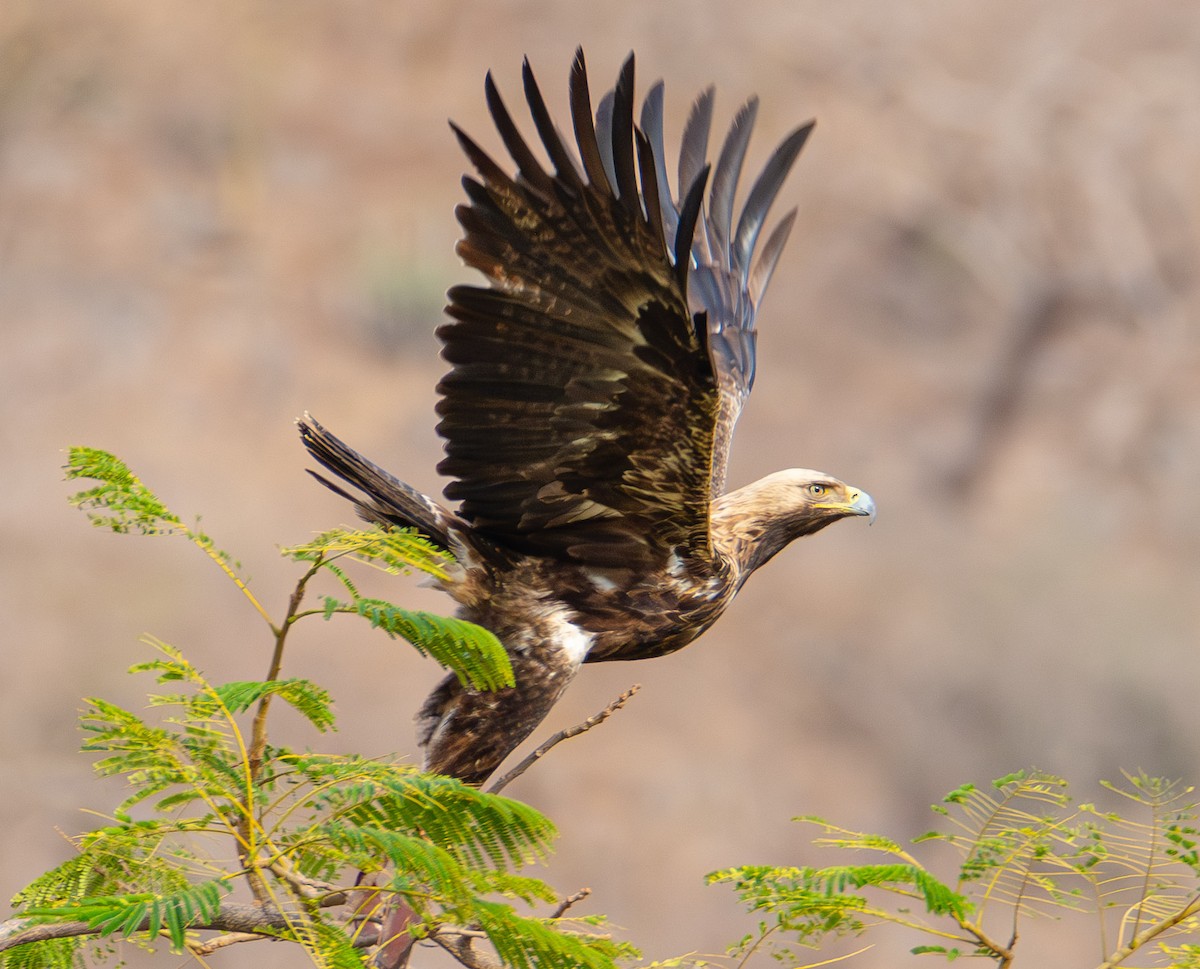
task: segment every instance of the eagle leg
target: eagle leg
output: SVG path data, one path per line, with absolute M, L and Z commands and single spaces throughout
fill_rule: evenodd
M 455 777 L 472 786 L 481 786 L 501 763 L 542 721 L 571 682 L 580 665 L 579 661 L 556 647 L 545 650 L 526 650 L 510 653 L 516 686 L 493 691 L 476 691 L 463 686 L 455 675 L 447 676 L 430 695 L 417 715 L 418 741 L 425 751 L 425 769 L 431 772 Z

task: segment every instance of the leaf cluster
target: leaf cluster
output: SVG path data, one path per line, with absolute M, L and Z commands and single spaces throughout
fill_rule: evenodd
M 300 562 L 308 562 L 338 578 L 346 597 L 326 596 L 322 608 L 300 613 L 297 618 L 318 613 L 328 619 L 336 614 L 358 615 L 391 637 L 405 639 L 418 650 L 456 673 L 464 685 L 474 689 L 493 690 L 514 685 L 510 662 L 502 645 L 491 632 L 465 620 L 405 609 L 381 599 L 363 596 L 339 560 L 346 558 L 395 574 L 419 571 L 439 581 L 446 581 L 453 562 L 448 554 L 411 529 L 393 529 L 388 531 L 332 529 L 316 537 L 312 542 L 284 549 L 282 553 Z
M 525 804 L 465 786 L 452 778 L 423 774 L 408 764 L 269 747 L 261 770 L 253 772 L 240 714 L 268 694 L 287 702 L 319 730 L 333 723 L 328 697 L 318 688 L 301 680 L 213 685 L 173 647 L 158 643 L 162 658 L 133 668 L 186 690 L 151 694 L 151 710 L 164 714 L 158 722 L 94 697 L 84 715 L 85 750 L 99 755 L 98 773 L 125 776 L 131 789 L 108 825 L 73 839 L 78 854 L 24 888 L 12 902 L 29 925 L 69 921 L 85 922 L 97 936 L 150 941 L 161 933 L 175 950 L 199 946 L 196 929 L 217 923 L 222 899 L 246 883 L 278 917 L 263 927 L 264 934 L 300 942 L 321 965 L 340 953 L 361 965 L 367 951 L 346 915 L 357 871 L 386 873 L 379 892 L 402 900 L 420 915 L 419 934 L 430 936 L 453 927 L 474 926 L 518 965 L 609 966 L 620 947 L 566 922 L 524 916 L 502 898 L 529 904 L 554 901 L 555 893 L 543 881 L 520 874 L 518 869 L 546 858 L 556 833 L 550 821 Z M 31 946 L 45 953 L 47 966 L 61 964 L 62 942 Z M 150 810 L 151 818 L 134 819 L 137 809 Z M 39 965 L 25 952 L 20 965 Z
M 1197 804 L 1190 800 L 1191 789 L 1145 775 L 1127 775 L 1122 784 L 1105 786 L 1134 805 L 1132 816 L 1072 803 L 1064 779 L 1038 771 L 1023 771 L 1000 778 L 985 788 L 969 784 L 951 791 L 933 810 L 949 825 L 916 838 L 913 844 L 942 843 L 951 848 L 959 863 L 947 876 L 937 874 L 912 850 L 885 836 L 851 831 L 811 816 L 796 819 L 823 829 L 817 845 L 881 856 L 882 860 L 825 867 L 744 866 L 711 873 L 709 882 L 729 884 L 749 910 L 762 916 L 757 927 L 730 950 L 743 958 L 763 946 L 783 958 L 796 957 L 790 946 L 817 947 L 830 938 L 860 934 L 881 923 L 898 924 L 928 939 L 911 950 L 914 954 L 939 954 L 951 960 L 968 955 L 987 957 L 1002 967 L 1014 963 L 1022 919 L 1068 912 L 1090 913 L 1097 926 L 1097 967 L 1124 966 L 1132 955 L 1157 952 L 1158 965 L 1199 966 L 1200 868 Z M 1177 946 L 1162 941 L 1171 936 L 1194 940 Z
M 121 461 L 106 452 L 77 447 L 69 453 L 68 478 L 89 478 L 96 484 L 71 498 L 98 525 L 122 533 L 182 535 L 198 546 L 224 571 L 269 625 L 267 677 L 257 681 L 213 682 L 171 645 L 147 637 L 157 656 L 130 671 L 156 678 L 146 711 L 135 711 L 93 696 L 81 717 L 85 752 L 95 755 L 98 774 L 125 778 L 129 790 L 103 826 L 72 839 L 75 855 L 26 886 L 12 901 L 18 916 L 0 927 L 0 966 L 28 969 L 70 966 L 120 940 L 151 946 L 158 940 L 200 957 L 225 945 L 263 937 L 298 942 L 318 966 L 365 966 L 382 942 L 389 910 L 411 910 L 410 935 L 468 948 L 485 942 L 510 966 L 607 967 L 633 950 L 596 933 L 588 922 L 536 915 L 536 906 L 555 903 L 554 889 L 521 870 L 546 858 L 557 834 L 551 822 L 528 805 L 420 771 L 403 761 L 289 749 L 270 743 L 267 722 L 273 703 L 286 704 L 320 734 L 336 727 L 332 698 L 309 679 L 280 675 L 288 631 L 307 616 L 357 615 L 444 664 L 475 689 L 495 689 L 513 683 L 509 660 L 493 635 L 479 627 L 362 596 L 344 566 L 349 561 L 445 579 L 452 564 L 446 554 L 411 532 L 334 530 L 283 553 L 305 567 L 282 618 L 274 620 L 252 592 L 232 559 L 168 509 Z M 302 608 L 307 585 L 321 575 L 331 576 L 342 593 L 311 609 Z

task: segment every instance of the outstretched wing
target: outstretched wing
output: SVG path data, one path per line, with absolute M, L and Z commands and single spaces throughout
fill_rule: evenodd
M 489 277 L 490 287 L 457 286 L 449 293 L 451 322 L 439 330 L 451 370 L 440 384 L 439 431 L 446 439 L 446 458 L 438 469 L 455 480 L 445 490 L 476 529 L 498 543 L 527 553 L 571 559 L 594 566 L 644 568 L 662 563 L 673 550 L 707 558 L 710 497 L 722 487 L 727 436 L 753 375 L 753 314 L 766 276 L 747 268 L 768 205 L 794 155 L 772 163 L 751 192 L 735 233 L 731 231 L 732 198 L 752 118 L 740 115 L 715 172 L 707 213 L 702 200 L 709 170 L 703 161 L 705 145 L 690 124 L 684 146 L 687 162 L 679 200 L 671 199 L 663 161 L 660 86 L 650 93 L 640 132 L 633 124 L 633 57 L 625 61 L 616 86 L 593 115 L 582 53 L 578 51 L 569 82 L 577 157 L 567 148 L 552 120 L 527 62 L 523 70 L 526 99 L 553 172 L 545 170 L 514 124 L 489 75 L 486 86 L 489 108 L 518 173 L 512 178 L 458 128 L 454 130 L 480 177 L 463 179 L 470 202 L 456 211 L 466 234 L 457 248 L 464 261 Z M 759 260 L 777 258 L 783 235 L 775 232 Z

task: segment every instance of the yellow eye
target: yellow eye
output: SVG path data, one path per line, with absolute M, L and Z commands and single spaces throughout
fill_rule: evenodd
M 808 491 L 811 496 L 817 498 L 823 497 L 826 493 L 827 489 L 824 485 L 816 483 L 808 485 Z

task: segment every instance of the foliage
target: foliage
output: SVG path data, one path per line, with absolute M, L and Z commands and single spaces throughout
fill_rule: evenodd
M 1085 911 L 1096 919 L 1099 969 L 1128 965 L 1132 956 L 1155 959 L 1154 966 L 1200 967 L 1200 864 L 1197 805 L 1189 799 L 1193 789 L 1142 775 L 1127 775 L 1122 785 L 1105 785 L 1135 806 L 1131 818 L 1087 804 L 1072 806 L 1064 779 L 1036 771 L 1023 771 L 995 780 L 988 790 L 968 784 L 949 793 L 934 809 L 950 826 L 916 838 L 914 844 L 943 843 L 959 858 L 950 878 L 940 878 L 908 849 L 884 836 L 851 831 L 815 817 L 797 818 L 825 831 L 815 844 L 881 856 L 884 861 L 822 868 L 746 866 L 711 873 L 709 882 L 730 884 L 749 910 L 762 916 L 757 928 L 730 950 L 744 960 L 761 948 L 784 960 L 797 958 L 793 946 L 816 948 L 830 938 L 862 934 L 881 922 L 903 926 L 928 940 L 912 948 L 913 954 L 984 957 L 1005 968 L 1014 964 L 1022 920 L 1030 917 Z M 1162 940 L 1178 934 L 1192 941 L 1174 946 Z
M 282 553 L 304 567 L 281 621 L 274 620 L 242 579 L 239 565 L 200 530 L 183 523 L 115 457 L 99 450 L 72 449 L 67 477 L 95 482 L 71 499 L 98 525 L 122 534 L 183 535 L 217 563 L 267 623 L 274 644 L 264 680 L 214 683 L 171 645 L 148 638 L 159 657 L 132 667 L 167 689 L 150 694 L 147 716 L 94 697 L 82 717 L 85 751 L 98 755 L 97 772 L 126 777 L 130 789 L 105 826 L 72 839 L 77 854 L 25 887 L 12 901 L 19 915 L 0 926 L 0 968 L 75 969 L 86 953 L 102 957 L 122 941 L 150 947 L 160 940 L 201 960 L 223 946 L 266 937 L 300 944 L 318 967 L 385 965 L 390 931 L 436 942 L 467 967 L 508 965 L 517 969 L 605 969 L 637 952 L 594 931 L 603 920 L 562 917 L 576 896 L 558 903 L 548 918 L 517 910 L 557 901 L 550 885 L 519 870 L 546 857 L 556 833 L 550 821 L 528 806 L 395 761 L 287 749 L 268 743 L 267 723 L 273 700 L 293 708 L 319 734 L 335 728 L 332 699 L 317 683 L 280 676 L 288 630 L 307 617 L 357 616 L 448 667 L 471 689 L 500 689 L 513 683 L 508 657 L 494 635 L 467 622 L 410 610 L 361 594 L 345 565 L 351 562 L 395 573 L 416 571 L 446 583 L 456 566 L 448 555 L 411 531 L 334 529 Z M 886 836 L 853 831 L 811 816 L 796 819 L 823 830 L 815 844 L 873 856 L 864 863 L 811 867 L 744 866 L 713 872 L 708 881 L 730 885 L 760 922 L 729 951 L 739 968 L 761 951 L 788 962 L 839 937 L 859 936 L 886 922 L 916 933 L 912 954 L 983 958 L 1001 967 L 1013 967 L 1025 919 L 1085 912 L 1096 920 L 1098 969 L 1138 964 L 1200 969 L 1200 824 L 1191 788 L 1139 774 L 1107 788 L 1130 804 L 1130 815 L 1072 802 L 1062 778 L 1032 770 L 1001 777 L 986 789 L 964 784 L 932 808 L 945 823 L 907 847 Z M 313 608 L 302 608 L 308 585 L 323 575 L 338 589 Z M 710 966 L 727 960 L 686 955 L 647 967 Z M 943 845 L 955 861 L 946 875 L 934 870 L 945 862 L 934 846 Z M 850 957 L 808 962 L 810 969 Z M 485 941 L 495 956 L 476 950 Z
M 288 629 L 308 616 L 358 615 L 443 663 L 474 688 L 493 689 L 512 683 L 509 661 L 493 635 L 469 623 L 404 610 L 385 601 L 362 597 L 341 563 L 348 559 L 394 571 L 416 570 L 443 579 L 450 564 L 445 554 L 413 533 L 336 530 L 283 553 L 306 567 L 281 622 L 273 620 L 238 573 L 239 566 L 198 529 L 185 525 L 114 456 L 80 447 L 70 451 L 68 478 L 89 478 L 97 484 L 71 498 L 98 525 L 118 532 L 187 537 L 219 565 L 269 625 L 273 647 L 265 680 L 214 683 L 176 648 L 148 639 L 158 656 L 130 671 L 154 676 L 159 687 L 141 713 L 92 697 L 82 717 L 85 751 L 97 755 L 96 771 L 126 778 L 129 792 L 104 826 L 72 839 L 77 854 L 28 885 L 12 900 L 18 916 L 0 927 L 0 965 L 17 969 L 69 967 L 121 940 L 149 946 L 159 939 L 198 958 L 234 942 L 274 937 L 301 944 L 317 966 L 364 966 L 382 941 L 388 911 L 411 910 L 413 937 L 432 938 L 468 960 L 470 947 L 483 939 L 511 966 L 608 967 L 632 950 L 596 933 L 586 922 L 520 913 L 514 905 L 554 903 L 556 892 L 518 869 L 546 858 L 556 833 L 550 821 L 528 806 L 395 761 L 287 749 L 269 743 L 267 729 L 272 700 L 292 707 L 319 733 L 336 725 L 330 696 L 310 680 L 279 676 Z M 301 608 L 308 583 L 319 575 L 331 575 L 344 593 L 311 610 Z M 370 876 L 365 887 L 356 887 L 357 871 Z

